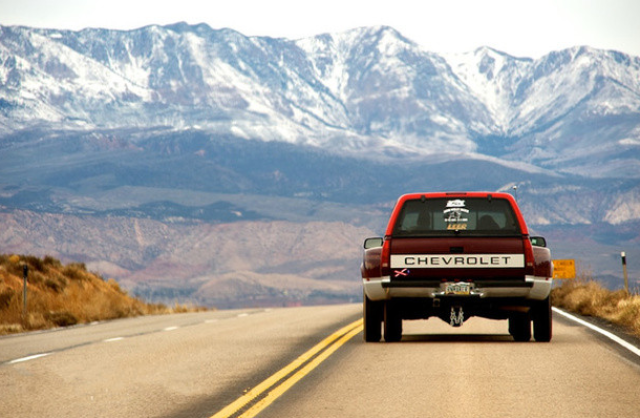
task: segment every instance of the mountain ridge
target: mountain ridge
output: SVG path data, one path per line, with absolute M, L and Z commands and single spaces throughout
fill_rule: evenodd
M 478 152 L 509 160 L 519 160 L 557 170 L 590 175 L 583 167 L 583 159 L 607 156 L 601 175 L 611 176 L 616 161 L 631 153 L 637 158 L 640 141 L 640 58 L 613 51 L 604 51 L 582 46 L 553 52 L 539 59 L 516 58 L 485 46 L 466 54 L 439 55 L 429 52 L 388 26 L 368 27 L 292 41 L 282 38 L 248 37 L 230 29 L 213 29 L 206 25 L 177 24 L 164 26 L 153 25 L 130 31 L 99 29 L 67 31 L 2 26 L 0 40 L 3 85 L 0 89 L 3 135 L 38 126 L 77 129 L 151 128 L 200 129 L 218 135 L 306 144 L 341 152 L 386 156 L 394 154 L 404 158 L 454 150 L 464 153 Z M 566 150 L 582 153 L 578 161 L 557 155 Z M 628 159 L 627 177 L 638 167 Z M 580 122 L 587 118 L 591 128 L 581 131 Z M 598 152 L 586 152 L 597 146 Z

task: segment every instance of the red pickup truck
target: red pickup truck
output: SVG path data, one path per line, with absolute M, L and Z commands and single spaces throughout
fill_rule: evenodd
M 475 192 L 458 192 L 454 193 L 420 193 L 403 195 L 398 200 L 391 214 L 384 237 L 365 239 L 363 261 L 361 268 L 364 292 L 363 309 L 365 342 L 378 342 L 382 337 L 382 330 L 386 342 L 400 341 L 402 334 L 402 320 L 423 319 L 438 317 L 454 326 L 461 326 L 469 317 L 478 316 L 493 319 L 508 319 L 509 332 L 516 341 L 530 341 L 533 321 L 533 336 L 536 341 L 549 342 L 552 337 L 552 324 L 550 298 L 553 270 L 551 255 L 544 238 L 530 236 L 527 226 L 514 198 L 508 193 Z

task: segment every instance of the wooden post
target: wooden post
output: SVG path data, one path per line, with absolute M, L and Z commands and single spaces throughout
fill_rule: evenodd
M 627 266 L 626 259 L 626 254 L 625 252 L 621 252 L 622 263 L 623 267 L 623 272 L 624 280 L 625 290 L 628 294 L 629 291 L 628 278 Z
M 23 267 L 23 309 L 22 313 L 23 323 L 25 323 L 26 325 L 27 317 L 27 289 L 28 269 L 28 265 L 24 264 Z

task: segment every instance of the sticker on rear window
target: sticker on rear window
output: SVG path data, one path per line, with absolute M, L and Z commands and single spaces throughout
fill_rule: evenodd
M 466 229 L 466 224 L 469 220 L 466 216 L 470 212 L 465 206 L 465 200 L 458 199 L 448 201 L 446 208 L 443 213 L 444 213 L 444 221 L 448 223 L 448 230 L 452 225 L 457 227 L 453 229 Z

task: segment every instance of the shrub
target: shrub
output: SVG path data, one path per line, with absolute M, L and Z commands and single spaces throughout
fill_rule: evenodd
M 16 291 L 10 288 L 8 288 L 0 291 L 0 310 L 8 308 L 10 304 L 16 293 Z
M 55 325 L 60 327 L 76 325 L 79 322 L 76 316 L 69 312 L 49 312 L 44 315 L 45 319 Z
M 50 277 L 45 279 L 44 281 L 44 285 L 48 288 L 57 293 L 59 293 L 63 291 L 66 285 L 66 280 L 63 279 L 65 278 L 53 276 L 55 277 Z
M 27 280 L 29 284 L 38 286 L 44 284 L 46 281 L 46 277 L 41 272 L 37 271 L 32 271 L 30 270 L 28 274 L 28 280 Z
M 626 328 L 637 335 L 640 335 L 640 296 L 630 294 L 624 290 L 609 291 L 594 280 L 575 280 L 562 282 L 562 286 L 552 289 L 551 300 L 554 305 L 585 316 L 599 317 Z
M 61 263 L 59 260 L 52 257 L 48 255 L 46 255 L 43 260 L 44 265 L 49 266 L 56 268 L 60 268 L 61 267 Z
M 84 280 L 86 273 L 86 266 L 82 263 L 83 264 L 77 263 L 73 263 L 63 267 L 62 274 L 71 280 L 75 280 L 80 281 Z

